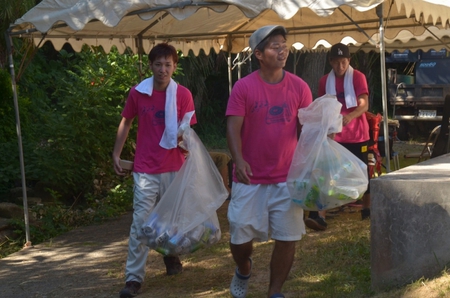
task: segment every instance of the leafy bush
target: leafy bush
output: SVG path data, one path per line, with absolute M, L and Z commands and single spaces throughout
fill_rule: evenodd
M 81 53 L 75 54 L 62 50 L 55 59 L 46 59 L 44 49 L 35 57 L 19 83 L 19 97 L 22 101 L 20 105 L 27 121 L 22 121 L 22 129 L 27 179 L 37 180 L 52 184 L 63 190 L 65 195 L 73 197 L 91 192 L 94 186 L 93 182 L 99 173 L 113 174 L 110 157 L 120 116 L 129 88 L 140 81 L 137 69 L 138 55 L 120 54 L 114 48 L 108 56 L 100 48 L 92 49 L 85 47 Z M 0 181 L 6 189 L 14 180 L 20 179 L 19 162 L 17 150 L 17 136 L 10 134 L 14 127 L 8 124 L 8 131 L 0 131 L 0 139 L 5 141 L 0 146 L 0 154 L 8 165 L 0 176 Z M 124 149 L 124 156 L 129 157 L 133 151 L 133 140 L 131 136 Z M 24 94 L 33 99 L 32 103 L 24 99 Z M 10 108 L 3 113 L 14 116 Z

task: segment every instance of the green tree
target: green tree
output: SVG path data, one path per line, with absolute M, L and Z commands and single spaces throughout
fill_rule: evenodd
M 13 0 L 15 1 L 7 0 L 0 0 L 0 31 L 5 32 L 13 23 L 30 9 L 37 4 L 41 2 L 41 0 Z M 0 68 L 5 68 L 7 55 L 6 41 L 3 35 L 0 39 Z

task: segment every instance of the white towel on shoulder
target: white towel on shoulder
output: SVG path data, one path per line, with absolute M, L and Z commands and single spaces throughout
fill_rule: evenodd
M 349 67 L 345 73 L 344 78 L 344 85 L 345 101 L 347 109 L 350 108 L 355 107 L 357 106 L 357 102 L 356 95 L 354 90 L 353 81 L 353 74 L 354 70 L 351 65 Z M 332 95 L 336 95 L 335 76 L 334 72 L 335 71 L 331 70 L 327 78 L 326 85 L 326 93 Z
M 166 149 L 171 149 L 177 147 L 177 133 L 178 129 L 177 112 L 177 84 L 172 78 L 166 90 L 165 115 L 165 129 L 159 145 Z M 142 81 L 136 88 L 137 91 L 141 93 L 147 94 L 151 97 L 153 90 L 153 76 Z

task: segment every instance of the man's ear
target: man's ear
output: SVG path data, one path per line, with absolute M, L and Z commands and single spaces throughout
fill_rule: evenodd
M 258 60 L 262 60 L 263 52 L 262 53 L 259 49 L 255 49 L 254 56 L 255 54 L 255 56 Z

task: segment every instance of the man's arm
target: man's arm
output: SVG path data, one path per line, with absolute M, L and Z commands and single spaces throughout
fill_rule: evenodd
M 250 184 L 250 180 L 249 176 L 253 176 L 249 165 L 244 159 L 242 155 L 242 146 L 241 131 L 244 119 L 244 117 L 240 116 L 228 116 L 227 121 L 227 138 L 228 144 L 235 166 L 235 175 L 239 182 L 246 184 Z
M 126 174 L 125 173 L 120 165 L 119 160 L 120 162 L 120 156 L 125 142 L 128 136 L 128 135 L 133 119 L 122 118 L 117 131 L 115 143 L 112 155 L 114 165 L 114 169 L 117 174 L 122 176 Z
M 350 121 L 360 116 L 368 110 L 368 94 L 363 94 L 359 95 L 357 100 L 358 102 L 358 106 L 350 113 L 344 116 L 343 117 L 343 126 L 347 125 Z

